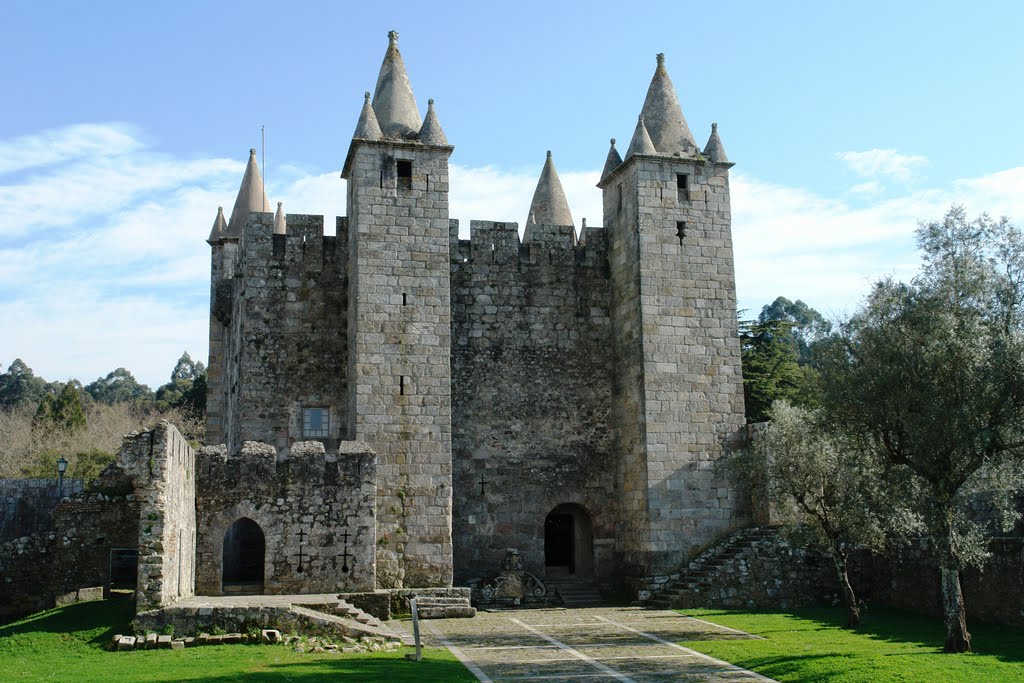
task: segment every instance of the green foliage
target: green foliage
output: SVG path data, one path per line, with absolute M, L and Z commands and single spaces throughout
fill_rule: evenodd
M 179 409 L 198 419 L 202 418 L 205 413 L 206 401 L 206 379 L 207 375 L 205 367 L 202 362 L 194 362 L 186 351 L 178 360 L 171 374 L 171 381 L 157 389 L 155 397 L 157 406 L 164 409 L 170 408 Z
M 71 459 L 72 463 L 68 471 L 71 478 L 83 480 L 87 485 L 93 482 L 107 466 L 116 460 L 116 454 L 99 449 L 90 449 L 90 450 L 78 453 Z
M 778 320 L 754 321 L 740 321 L 740 342 L 746 416 L 748 422 L 762 422 L 768 419 L 768 411 L 775 400 L 785 400 L 796 405 L 814 405 L 818 399 L 817 373 L 811 366 L 800 366 L 797 346 L 793 340 L 793 323 Z
M 686 647 L 755 671 L 781 682 L 827 681 L 831 683 L 866 683 L 878 681 L 941 681 L 945 683 L 975 683 L 981 681 L 1024 681 L 1024 629 L 980 624 L 975 630 L 981 644 L 973 654 L 955 658 L 943 653 L 942 624 L 939 620 L 894 610 L 877 608 L 867 613 L 859 631 L 843 630 L 843 610 L 836 608 L 811 608 L 784 612 L 765 613 L 718 610 L 687 610 L 683 613 L 762 637 L 755 639 L 735 638 L 686 642 Z
M 820 313 L 799 299 L 795 303 L 780 295 L 770 304 L 763 307 L 756 322 L 763 324 L 774 321 L 786 324 L 787 330 L 785 341 L 793 346 L 797 354 L 797 361 L 801 366 L 814 364 L 813 355 L 813 348 L 816 343 L 827 336 L 831 332 L 832 326 Z
M 175 628 L 174 624 L 167 623 L 160 630 L 160 634 L 165 635 L 169 635 L 173 636 L 175 632 Z
M 20 358 L 12 362 L 6 373 L 0 374 L 0 407 L 9 408 L 25 405 L 37 405 L 47 393 L 47 384 L 45 380 L 35 376 L 32 370 Z
M 125 402 L 148 402 L 154 400 L 154 393 L 148 386 L 139 383 L 126 368 L 118 368 L 103 378 L 99 378 L 85 387 L 86 391 L 94 400 L 109 404 Z
M 46 394 L 41 401 L 35 415 L 34 422 L 40 429 L 54 429 L 72 433 L 83 429 L 87 424 L 80 391 L 80 384 L 69 380 L 62 388 L 56 397 Z
M 994 221 L 986 216 L 968 222 L 962 208 L 953 207 L 941 221 L 920 226 L 916 238 L 925 258 L 921 273 L 909 285 L 888 279 L 877 283 L 862 308 L 822 345 L 820 367 L 828 392 L 822 405 L 833 427 L 869 443 L 890 466 L 890 481 L 901 474 L 923 493 L 913 500 L 935 542 L 936 562 L 942 572 L 949 639 L 946 646 L 955 652 L 970 649 L 958 576 L 960 570 L 985 558 L 984 536 L 963 510 L 981 481 L 993 481 L 989 474 L 1024 455 L 1024 302 L 1024 242 L 1019 231 L 1004 220 Z

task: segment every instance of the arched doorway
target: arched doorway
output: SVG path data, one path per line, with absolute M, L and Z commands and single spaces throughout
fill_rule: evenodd
M 550 572 L 563 572 L 576 575 L 582 578 L 589 578 L 593 576 L 593 533 L 591 517 L 585 508 L 575 503 L 565 503 L 557 506 L 546 516 L 544 529 L 545 567 Z
M 225 533 L 223 547 L 223 575 L 222 588 L 225 593 L 249 594 L 254 593 L 259 594 L 263 592 L 264 579 L 265 539 L 263 532 L 257 523 L 250 519 L 244 517 L 237 520 Z

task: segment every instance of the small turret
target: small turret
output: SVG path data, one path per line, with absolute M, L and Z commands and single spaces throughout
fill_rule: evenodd
M 601 178 L 602 180 L 606 177 L 622 164 L 623 161 L 615 146 L 616 142 L 615 138 L 611 138 L 610 143 L 610 147 L 602 173 Z
M 274 220 L 274 234 L 283 235 L 287 233 L 286 219 L 283 210 L 283 202 L 277 202 L 277 209 Z
M 370 94 L 367 90 L 364 94 L 364 102 L 353 137 L 353 139 L 373 140 L 380 140 L 382 136 L 382 131 L 373 108 L 370 103 Z
M 227 233 L 227 223 L 224 217 L 223 211 L 223 207 L 219 205 L 217 214 L 207 242 L 212 246 L 222 243 Z
M 703 154 L 709 161 L 720 163 L 729 163 L 724 147 L 719 137 L 717 129 L 717 123 L 712 123 L 712 132 L 704 149 Z
M 446 137 L 436 114 L 434 107 L 434 99 L 428 99 L 428 110 L 417 137 L 419 141 L 425 144 L 444 146 L 448 145 L 448 141 Z
M 642 110 L 646 126 L 657 153 L 667 156 L 695 156 L 698 148 L 681 110 L 680 105 L 671 80 L 665 67 L 665 55 L 660 53 L 657 56 L 657 66 L 648 91 Z
M 262 180 L 257 162 L 255 149 L 250 149 L 250 156 L 227 227 L 226 238 L 231 239 L 239 239 L 242 235 L 246 223 L 251 212 L 271 212 L 271 207 L 264 194 Z
M 529 214 L 531 218 L 528 224 L 569 225 L 574 224 L 565 195 L 552 159 L 552 153 L 548 151 L 545 163 L 540 176 L 532 201 Z
M 398 31 L 390 31 L 388 35 L 389 43 L 379 74 L 372 101 L 372 105 L 384 136 L 392 138 L 412 138 L 416 136 L 421 126 L 421 120 L 403 60 L 398 48 Z
M 635 154 L 648 155 L 652 155 L 657 154 L 656 147 L 651 138 L 645 124 L 644 114 L 638 115 L 638 121 L 631 141 L 626 154 L 627 159 Z

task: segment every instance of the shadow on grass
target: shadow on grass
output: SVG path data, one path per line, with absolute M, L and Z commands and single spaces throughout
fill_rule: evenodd
M 14 623 L 0 626 L 0 638 L 17 635 L 36 633 L 58 633 L 63 634 L 100 631 L 102 632 L 88 640 L 92 643 L 108 642 L 117 632 L 127 632 L 128 625 L 134 615 L 133 600 L 123 597 L 98 602 L 84 602 L 35 614 Z
M 311 661 L 267 665 L 257 672 L 247 673 L 234 673 L 223 676 L 203 677 L 205 683 L 292 681 L 311 682 L 347 680 L 358 681 L 386 681 L 390 683 L 425 683 L 431 681 L 450 683 L 471 683 L 477 680 L 459 661 L 425 659 L 419 662 L 406 661 L 401 659 L 367 658 L 362 657 L 334 660 L 319 659 Z

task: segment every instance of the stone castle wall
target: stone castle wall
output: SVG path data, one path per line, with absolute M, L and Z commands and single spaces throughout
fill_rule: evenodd
M 222 595 L 224 536 L 238 519 L 247 517 L 258 524 L 265 537 L 264 592 L 270 594 L 365 591 L 374 589 L 376 533 L 375 523 L 376 457 L 364 443 L 342 442 L 339 449 L 327 454 L 321 442 L 298 442 L 285 454 L 266 444 L 247 442 L 238 454 L 230 455 L 225 447 L 203 447 L 198 454 L 197 504 L 198 510 L 198 593 L 206 595 Z
M 136 594 L 137 609 L 143 610 L 168 605 L 194 594 L 196 553 L 196 493 L 195 488 L 196 456 L 186 439 L 169 422 L 162 422 L 150 430 L 126 435 L 117 461 L 134 483 L 141 516 L 138 522 L 138 576 Z
M 57 479 L 0 479 L 0 543 L 50 529 L 50 515 L 60 501 Z M 70 496 L 82 491 L 84 487 L 82 480 L 65 478 L 63 485 L 64 496 Z
M 501 567 L 508 547 L 518 548 L 526 570 L 543 577 L 545 518 L 557 504 L 577 503 L 590 513 L 593 528 L 594 574 L 606 578 L 611 574 L 615 510 L 614 467 L 610 425 L 612 368 L 609 347 L 607 248 L 603 229 L 586 229 L 578 246 L 572 226 L 531 226 L 529 240 L 521 244 L 517 224 L 472 221 L 470 240 L 458 240 L 458 223 L 452 220 L 451 238 L 453 431 L 455 563 L 462 581 Z
M 236 453 L 245 441 L 262 441 L 287 454 L 290 443 L 303 439 L 303 407 L 328 408 L 330 435 L 323 440 L 328 449 L 335 449 L 340 441 L 347 438 L 348 410 L 347 278 L 348 258 L 347 220 L 338 218 L 336 236 L 323 236 L 323 216 L 287 215 L 287 235 L 273 235 L 273 214 L 253 213 L 240 245 L 232 279 L 224 281 L 215 293 L 214 309 L 222 319 L 216 324 L 227 331 L 218 344 L 222 366 L 214 372 L 222 378 L 222 390 L 212 410 L 224 424 L 223 438 L 215 443 L 226 443 Z

